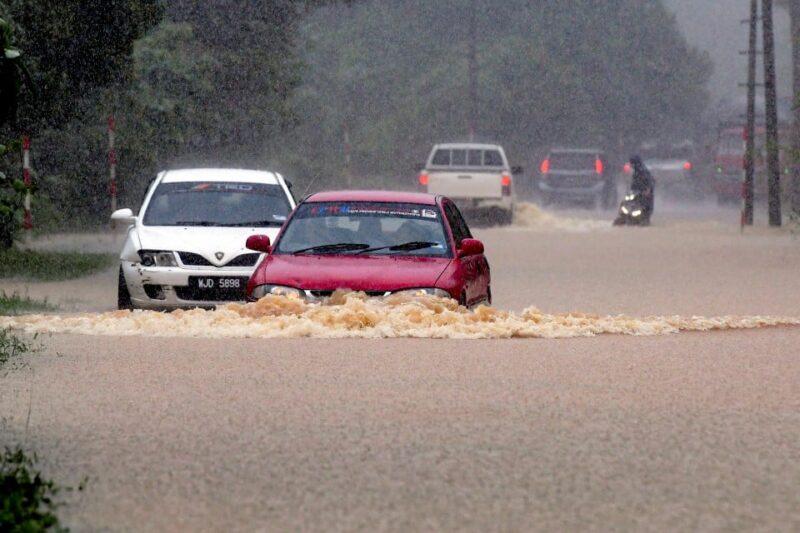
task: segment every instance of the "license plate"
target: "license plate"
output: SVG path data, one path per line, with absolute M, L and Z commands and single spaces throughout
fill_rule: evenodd
M 245 289 L 248 278 L 238 277 L 200 277 L 196 276 L 189 279 L 189 283 L 192 287 L 200 290 L 215 291 L 240 291 Z

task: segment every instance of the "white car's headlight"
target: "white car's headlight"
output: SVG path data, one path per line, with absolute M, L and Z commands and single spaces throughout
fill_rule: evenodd
M 395 292 L 395 294 L 407 294 L 417 296 L 429 295 L 444 298 L 453 298 L 447 291 L 437 288 L 416 288 L 414 289 L 409 289 Z
M 290 296 L 301 298 L 304 296 L 301 290 L 291 287 L 267 284 L 255 287 L 252 292 L 251 297 L 257 300 L 269 295 Z
M 176 267 L 177 263 L 174 252 L 170 251 L 162 251 L 140 250 L 139 253 L 142 265 L 149 267 L 153 266 L 164 267 Z

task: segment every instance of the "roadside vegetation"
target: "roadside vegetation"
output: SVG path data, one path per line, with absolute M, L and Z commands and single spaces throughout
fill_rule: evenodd
M 3 291 L 0 294 L 0 315 L 16 315 L 30 313 L 57 311 L 57 306 L 51 304 L 46 301 L 40 301 L 32 299 L 27 296 L 22 296 L 17 293 L 13 293 L 9 294 Z
M 23 449 L 17 447 L 5 449 L 0 455 L 0 531 L 15 533 L 31 533 L 47 531 L 68 531 L 61 524 L 55 511 L 62 505 L 56 498 L 60 493 L 72 491 L 72 487 L 60 487 L 53 481 L 48 479 L 36 468 L 37 458 L 35 454 L 27 454 Z M 0 329 L 0 369 L 15 359 L 30 351 L 33 346 L 4 329 Z M 77 490 L 83 490 L 85 481 L 80 484 Z
M 114 259 L 113 255 L 75 252 L 51 252 L 27 250 L 11 249 L 0 251 L 0 278 L 18 278 L 26 280 L 45 281 L 57 281 L 87 276 L 107 268 L 113 264 Z

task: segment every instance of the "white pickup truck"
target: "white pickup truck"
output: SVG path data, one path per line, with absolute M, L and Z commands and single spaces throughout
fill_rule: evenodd
M 515 198 L 511 168 L 502 147 L 498 145 L 467 143 L 435 144 L 425 166 L 419 176 L 420 185 L 426 189 L 428 193 L 446 196 L 454 201 L 461 211 L 470 214 L 483 214 L 500 224 L 511 224 L 513 217 Z

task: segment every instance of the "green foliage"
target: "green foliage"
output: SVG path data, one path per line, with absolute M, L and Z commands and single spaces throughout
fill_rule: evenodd
M 4 291 L 0 291 L 0 315 L 9 316 L 37 312 L 44 312 L 55 311 L 57 308 L 45 301 L 38 301 L 26 296 L 21 296 L 16 293 L 8 294 Z
M 50 281 L 65 280 L 86 276 L 110 267 L 114 261 L 114 256 L 103 254 L 92 254 L 77 252 L 48 252 L 12 249 L 0 251 L 0 279 L 13 277 L 30 280 Z
M 12 334 L 6 329 L 0 329 L 0 368 L 13 359 L 29 351 L 30 346 L 22 340 Z
M 36 457 L 30 458 L 20 449 L 6 449 L 0 460 L 0 530 L 16 533 L 28 533 L 50 531 L 67 531 L 60 524 L 55 512 L 59 506 L 54 499 L 61 490 L 54 482 L 43 477 L 42 473 L 34 469 Z
M 35 188 L 26 186 L 23 181 L 4 172 L 0 168 L 0 252 L 11 247 L 17 234 L 21 228 L 21 223 L 24 210 L 24 199 L 27 192 L 33 192 Z M 0 145 L 0 160 L 9 152 L 19 149 L 19 142 L 13 142 L 6 145 Z

